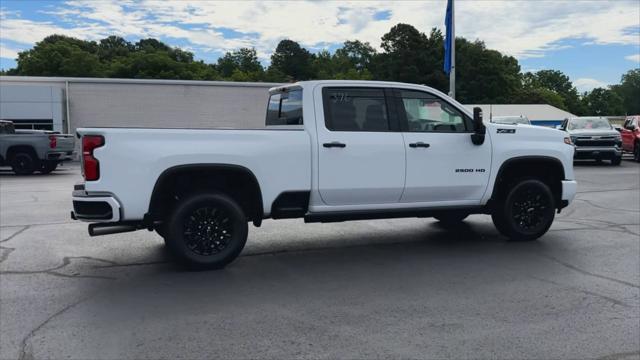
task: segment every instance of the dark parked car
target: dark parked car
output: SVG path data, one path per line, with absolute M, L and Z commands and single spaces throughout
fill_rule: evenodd
M 575 117 L 577 118 L 565 119 L 559 129 L 568 132 L 576 148 L 574 159 L 593 159 L 599 161 L 604 159 L 610 160 L 613 165 L 620 165 L 622 157 L 622 141 L 620 133 L 616 131 L 606 118 L 602 117 Z

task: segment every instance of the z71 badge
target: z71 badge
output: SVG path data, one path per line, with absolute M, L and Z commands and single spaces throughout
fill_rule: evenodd
M 514 134 L 516 131 L 516 129 L 499 129 L 501 128 L 497 129 L 497 133 L 500 134 Z

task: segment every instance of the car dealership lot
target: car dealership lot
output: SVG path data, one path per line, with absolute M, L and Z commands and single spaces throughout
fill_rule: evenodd
M 509 243 L 499 236 L 488 216 L 472 215 L 461 228 L 445 229 L 432 219 L 408 219 L 363 221 L 328 224 L 305 224 L 300 220 L 265 221 L 262 231 L 251 229 L 247 246 L 239 259 L 222 271 L 190 272 L 168 260 L 161 237 L 146 231 L 90 238 L 85 224 L 69 220 L 71 186 L 80 179 L 78 165 L 64 166 L 49 176 L 18 177 L 5 170 L 0 171 L 0 358 L 212 358 L 444 358 L 640 358 L 640 165 L 626 159 L 620 167 L 587 163 L 575 166 L 580 189 L 576 201 L 559 215 L 549 233 L 534 243 Z

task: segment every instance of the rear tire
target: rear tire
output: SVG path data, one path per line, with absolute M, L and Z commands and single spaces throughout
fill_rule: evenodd
M 534 240 L 545 234 L 552 224 L 555 214 L 555 203 L 553 195 L 549 187 L 543 182 L 539 180 L 529 178 L 514 182 L 507 192 L 501 198 L 498 202 L 491 216 L 494 223 L 499 232 L 513 241 L 529 241 Z
M 19 152 L 14 154 L 11 161 L 12 170 L 18 175 L 31 175 L 36 170 L 37 160 L 30 154 L 26 152 Z
M 178 204 L 168 222 L 168 230 L 165 241 L 171 252 L 184 262 L 196 269 L 217 269 L 222 268 L 234 260 L 240 253 L 245 245 L 248 233 L 247 219 L 240 206 L 229 196 L 219 193 L 200 193 L 187 198 Z

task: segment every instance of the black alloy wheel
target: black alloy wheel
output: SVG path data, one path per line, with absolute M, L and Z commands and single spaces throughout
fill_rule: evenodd
M 499 231 L 512 240 L 521 241 L 535 240 L 547 232 L 553 221 L 555 214 L 555 202 L 549 186 L 540 180 L 534 179 L 524 179 L 514 183 L 507 192 L 492 214 L 493 221 Z
M 36 169 L 36 161 L 31 154 L 25 152 L 21 152 L 14 155 L 11 162 L 12 170 L 18 175 L 31 175 Z
M 179 203 L 163 229 L 165 234 L 165 242 L 173 254 L 192 267 L 203 269 L 222 268 L 236 258 L 242 250 L 246 242 L 248 231 L 247 219 L 241 207 L 230 197 L 221 193 L 201 193 L 192 195 Z
M 516 226 L 520 228 L 523 232 L 534 232 L 539 230 L 542 225 L 548 220 L 548 210 L 551 206 L 550 199 L 546 197 L 544 192 L 538 185 L 528 186 L 524 186 L 514 193 L 511 205 L 511 214 Z
M 229 244 L 232 238 L 233 227 L 229 214 L 224 209 L 216 206 L 209 206 L 205 205 L 192 211 L 183 225 L 183 238 L 188 249 L 199 255 L 206 256 L 217 254 L 224 250 Z

